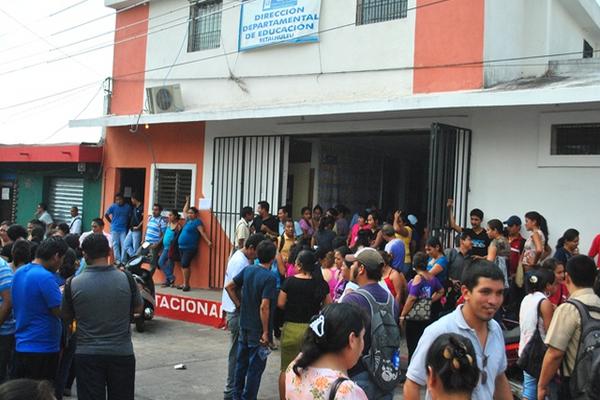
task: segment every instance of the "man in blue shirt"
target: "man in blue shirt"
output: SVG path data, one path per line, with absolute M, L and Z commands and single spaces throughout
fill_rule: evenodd
M 271 305 L 274 300 L 276 291 L 276 280 L 269 270 L 276 254 L 276 246 L 269 240 L 263 240 L 256 248 L 256 254 L 260 265 L 244 268 L 226 287 L 226 291 L 236 308 L 240 310 L 240 315 L 237 360 L 235 374 L 235 385 L 233 393 L 233 400 L 248 399 L 256 399 L 262 374 L 266 366 L 267 357 L 269 353 L 269 338 Z M 241 299 L 236 291 L 241 287 Z
M 473 393 L 471 398 L 477 400 L 497 399 L 508 400 L 513 398 L 505 372 L 507 365 L 503 334 L 499 325 L 493 318 L 503 302 L 504 284 L 504 275 L 496 265 L 486 260 L 477 260 L 464 271 L 462 291 L 465 301 L 464 305 L 430 325 L 423 333 L 413 356 L 407 372 L 407 379 L 404 385 L 404 398 L 408 400 L 416 400 L 420 398 L 420 387 L 426 386 L 428 371 L 426 363 L 426 355 L 433 341 L 443 333 L 456 333 L 464 336 L 471 341 L 476 353 L 477 363 L 481 371 L 480 380 Z
M 111 225 L 111 233 L 114 258 L 115 264 L 123 264 L 126 260 L 125 240 L 127 235 L 132 214 L 132 208 L 130 204 L 126 203 L 121 193 L 117 193 L 115 196 L 115 202 L 107 210 L 105 214 L 105 218 Z
M 144 241 L 150 244 L 151 260 L 151 266 L 156 269 L 162 248 L 162 240 L 168 224 L 167 218 L 162 216 L 163 207 L 157 203 L 153 205 L 152 214 L 148 217 Z M 168 249 L 164 250 L 168 252 Z
M 13 271 L 6 261 L 0 256 L 0 384 L 6 380 L 12 358 L 14 346 L 15 321 L 13 316 L 12 307 L 12 297 L 11 292 L 13 277 Z
M 60 344 L 62 329 L 60 318 L 61 293 L 55 277 L 55 273 L 63 262 L 64 256 L 68 249 L 68 245 L 62 238 L 52 237 L 43 241 L 38 245 L 34 261 L 21 267 L 14 274 L 12 291 L 13 309 L 16 322 L 16 350 L 14 360 L 14 377 L 54 381 L 58 367 Z

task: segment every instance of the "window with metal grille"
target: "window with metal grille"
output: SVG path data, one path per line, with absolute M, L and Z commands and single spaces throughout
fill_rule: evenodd
M 220 48 L 222 11 L 222 0 L 206 0 L 191 5 L 190 10 L 190 15 L 188 43 L 188 52 L 192 52 L 209 49 Z
M 404 18 L 407 16 L 408 0 L 358 0 L 357 3 L 356 24 L 361 25 L 382 22 L 391 20 Z
M 192 171 L 188 169 L 156 169 L 154 177 L 154 202 L 159 204 L 166 210 L 183 210 L 185 203 L 185 197 L 191 195 L 192 175 Z
M 600 155 L 600 123 L 594 123 L 590 124 L 574 124 L 552 125 L 551 155 Z

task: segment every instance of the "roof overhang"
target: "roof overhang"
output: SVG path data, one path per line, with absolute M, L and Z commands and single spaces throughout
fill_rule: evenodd
M 102 157 L 103 147 L 98 145 L 72 144 L 64 145 L 52 145 L 44 146 L 30 145 L 0 146 L 0 162 L 49 162 L 72 163 L 101 163 Z
M 581 82 L 578 86 L 527 89 L 519 90 L 504 90 L 497 88 L 473 91 L 416 95 L 380 100 L 330 103 L 309 103 L 256 108 L 249 105 L 247 108 L 208 110 L 190 110 L 174 113 L 108 116 L 89 119 L 73 120 L 69 122 L 69 127 L 88 127 L 97 126 L 112 127 L 142 124 L 173 123 L 285 117 L 300 116 L 332 115 L 362 113 L 389 112 L 444 109 L 494 107 L 548 105 L 596 102 L 600 101 L 600 83 Z

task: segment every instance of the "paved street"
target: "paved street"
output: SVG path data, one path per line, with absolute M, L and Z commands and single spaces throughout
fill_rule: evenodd
M 222 392 L 226 377 L 226 351 L 228 335 L 225 331 L 190 323 L 158 318 L 147 324 L 147 331 L 141 334 L 134 332 L 134 344 L 137 358 L 136 399 L 145 400 L 222 399 Z M 279 365 L 279 352 L 275 350 L 270 357 L 262 380 L 259 400 L 277 400 L 277 381 Z M 187 370 L 176 370 L 172 367 L 180 362 L 186 365 Z M 397 394 L 394 399 L 402 399 L 401 395 Z

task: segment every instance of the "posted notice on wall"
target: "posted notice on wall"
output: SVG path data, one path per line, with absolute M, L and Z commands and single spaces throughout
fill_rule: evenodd
M 242 4 L 241 10 L 239 34 L 239 44 L 238 49 L 242 51 L 278 43 L 302 43 L 318 41 L 319 24 L 321 0 L 250 0 Z

